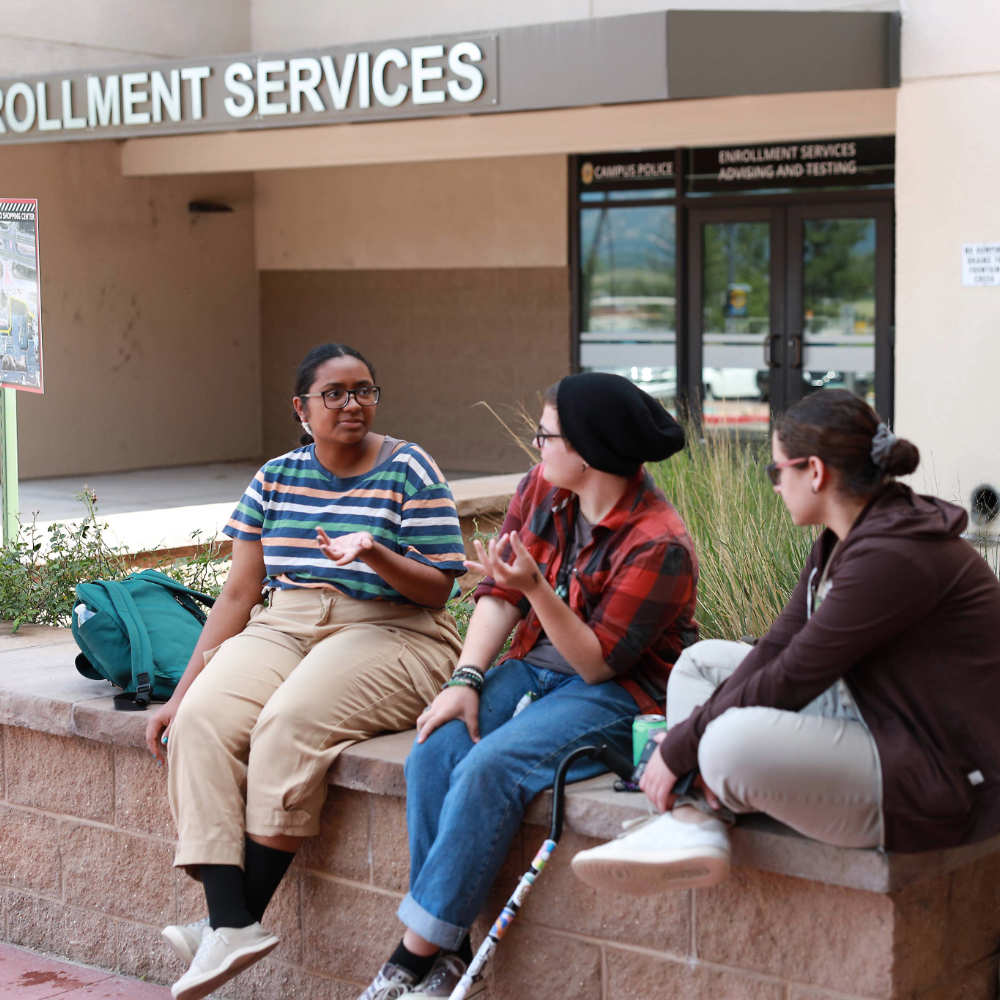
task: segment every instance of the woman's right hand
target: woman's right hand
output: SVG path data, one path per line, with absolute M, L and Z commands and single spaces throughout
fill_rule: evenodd
M 449 721 L 460 718 L 464 721 L 474 744 L 480 741 L 478 715 L 480 698 L 478 693 L 471 686 L 457 685 L 444 689 L 417 719 L 417 743 L 423 743 L 435 729 Z
M 180 701 L 172 698 L 159 707 L 149 717 L 146 729 L 146 741 L 149 751 L 159 764 L 165 763 L 164 751 L 165 747 L 163 740 L 168 738 Z

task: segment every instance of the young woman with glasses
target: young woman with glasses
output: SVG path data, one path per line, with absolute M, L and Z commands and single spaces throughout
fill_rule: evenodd
M 786 608 L 756 646 L 720 641 L 700 642 L 683 653 L 670 676 L 667 703 L 668 730 L 640 785 L 661 816 L 621 839 L 576 855 L 573 870 L 588 883 L 611 891 L 640 893 L 715 884 L 725 878 L 729 865 L 728 821 L 736 814 L 764 812 L 809 837 L 837 846 L 915 852 L 956 847 L 1000 834 L 1000 730 L 995 719 L 1000 697 L 1000 581 L 980 554 L 964 538 L 966 511 L 934 497 L 920 496 L 894 478 L 914 472 L 920 459 L 916 446 L 895 436 L 868 405 L 846 390 L 823 390 L 795 404 L 775 421 L 769 475 L 796 525 L 824 525 Z M 672 792 L 676 779 L 698 769 L 702 792 L 682 801 Z
M 405 730 L 451 676 L 462 644 L 453 619 L 444 607 L 466 556 L 451 491 L 431 457 L 417 445 L 371 432 L 380 393 L 371 364 L 351 347 L 329 343 L 311 351 L 299 366 L 293 403 L 304 432 L 302 446 L 265 464 L 251 483 L 224 530 L 234 540 L 232 569 L 174 697 L 151 716 L 146 733 L 149 750 L 162 763 L 164 743 L 168 749 L 170 802 L 179 835 L 175 864 L 201 880 L 209 917 L 192 925 L 167 927 L 163 934 L 191 967 L 172 988 L 176 1000 L 202 998 L 278 945 L 278 937 L 261 927 L 262 916 L 301 843 L 318 832 L 329 767 L 344 747 L 383 732 Z
M 590 373 L 567 377 L 546 394 L 536 441 L 542 461 L 520 482 L 497 541 L 477 546 L 478 560 L 467 565 L 484 573 L 459 666 L 448 686 L 419 718 L 417 739 L 406 765 L 410 885 L 398 913 L 406 928 L 402 941 L 362 995 L 363 1000 L 448 997 L 472 958 L 468 930 L 484 904 L 530 801 L 553 782 L 556 763 L 573 748 L 601 740 L 630 755 L 632 719 L 640 713 L 661 711 L 670 664 L 698 637 L 694 619 L 697 566 L 692 545 L 683 523 L 643 467 L 643 462 L 664 459 L 683 447 L 683 433 L 661 404 L 619 375 Z M 582 761 L 570 770 L 571 781 L 599 774 L 601 766 Z M 497 666 L 492 666 L 515 625 L 511 649 Z M 484 984 L 476 982 L 468 996 L 479 994 Z

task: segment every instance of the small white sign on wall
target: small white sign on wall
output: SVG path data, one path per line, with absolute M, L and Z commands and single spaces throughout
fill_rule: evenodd
M 995 243 L 978 243 L 962 244 L 962 286 L 1000 285 L 1000 242 Z

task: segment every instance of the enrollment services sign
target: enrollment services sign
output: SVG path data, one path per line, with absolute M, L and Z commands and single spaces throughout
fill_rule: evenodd
M 0 199 L 0 382 L 3 386 L 37 392 L 43 392 L 39 267 L 37 229 L 37 199 Z

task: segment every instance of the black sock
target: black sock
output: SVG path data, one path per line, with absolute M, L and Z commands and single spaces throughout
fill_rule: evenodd
M 406 948 L 401 940 L 395 951 L 388 962 L 400 966 L 410 971 L 416 976 L 418 981 L 423 979 L 431 969 L 437 957 L 436 953 L 429 956 L 420 956 L 413 953 Z
M 246 842 L 245 867 L 245 894 L 248 909 L 254 921 L 261 921 L 268 905 L 295 856 L 293 852 L 287 852 L 264 846 L 247 837 Z
M 466 935 L 456 952 L 457 956 L 464 962 L 466 966 L 470 965 L 473 957 L 470 938 Z
M 248 926 L 255 922 L 247 906 L 245 889 L 244 872 L 236 865 L 200 864 L 200 873 L 209 911 L 209 921 L 212 928 L 226 927 L 239 928 Z

